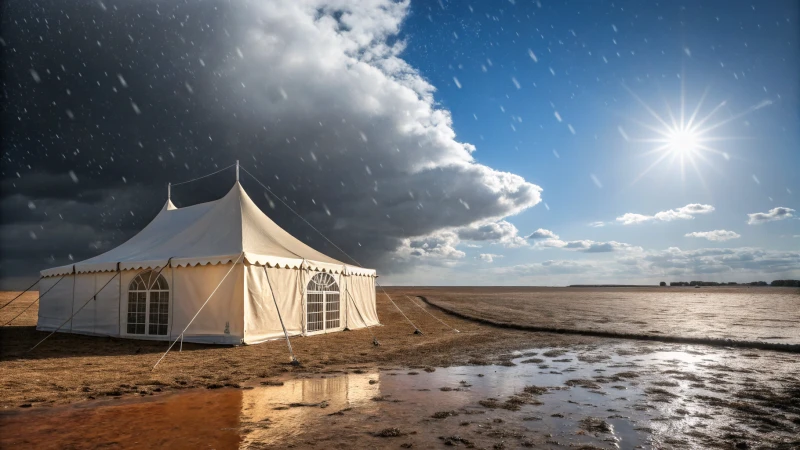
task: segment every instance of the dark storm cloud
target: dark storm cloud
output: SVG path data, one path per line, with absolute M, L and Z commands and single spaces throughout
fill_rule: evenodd
M 471 145 L 456 141 L 449 112 L 435 107 L 432 87 L 400 57 L 404 42 L 394 40 L 409 4 L 378 1 L 353 8 L 349 2 L 83 2 L 5 3 L 2 18 L 2 48 L 4 60 L 2 127 L 2 243 L 4 277 L 28 275 L 42 268 L 88 257 L 124 241 L 147 223 L 165 202 L 165 183 L 192 178 L 232 164 L 236 159 L 330 238 L 358 260 L 384 271 L 399 270 L 415 256 L 397 253 L 407 238 L 428 236 L 443 230 L 496 221 L 539 203 L 539 188 L 517 176 L 474 163 Z M 270 202 L 259 186 L 243 174 L 245 190 L 276 222 L 317 249 L 347 260 L 277 202 Z M 220 197 L 233 183 L 231 171 L 173 189 L 173 199 L 179 206 Z

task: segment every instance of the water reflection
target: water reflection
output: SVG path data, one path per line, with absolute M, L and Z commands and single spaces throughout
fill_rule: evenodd
M 285 380 L 282 386 L 261 386 L 258 379 L 244 389 L 199 390 L 136 400 L 108 400 L 75 406 L 0 415 L 0 447 L 45 448 L 227 448 L 282 447 L 291 442 L 298 448 L 329 448 L 358 439 L 364 446 L 379 447 L 390 442 L 374 436 L 377 431 L 396 427 L 403 431 L 402 441 L 423 448 L 439 445 L 440 436 L 467 436 L 478 446 L 493 446 L 498 436 L 514 437 L 516 443 L 583 445 L 631 447 L 662 444 L 679 435 L 687 439 L 673 443 L 691 445 L 720 434 L 737 419 L 720 413 L 703 399 L 732 394 L 725 386 L 743 382 L 751 373 L 719 371 L 736 362 L 734 353 L 697 347 L 642 348 L 628 345 L 577 350 L 539 349 L 515 355 L 507 366 L 467 366 L 436 369 L 432 372 L 376 369 Z M 499 404 L 524 391 L 526 386 L 544 387 L 533 400 L 516 409 L 486 406 L 486 399 L 495 398 Z
M 256 443 L 269 445 L 299 435 L 305 431 L 319 418 L 344 409 L 358 407 L 361 413 L 365 413 L 376 405 L 370 399 L 380 394 L 379 374 L 376 372 L 361 374 L 346 374 L 322 378 L 312 378 L 289 380 L 282 386 L 261 387 L 243 391 L 242 398 L 241 418 L 243 430 L 243 443 L 245 447 Z

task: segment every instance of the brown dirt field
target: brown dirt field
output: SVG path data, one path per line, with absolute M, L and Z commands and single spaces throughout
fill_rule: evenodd
M 390 289 L 392 298 L 411 320 L 423 331 L 424 335 L 413 335 L 413 330 L 382 293 L 377 298 L 378 315 L 384 326 L 372 328 L 381 344 L 374 348 L 370 331 L 366 329 L 318 336 L 291 338 L 296 357 L 304 364 L 298 368 L 290 365 L 285 341 L 279 340 L 252 346 L 227 347 L 184 344 L 183 352 L 171 351 L 154 372 L 150 370 L 166 349 L 167 343 L 57 333 L 32 352 L 25 353 L 49 333 L 34 330 L 39 306 L 35 304 L 8 326 L 0 328 L 0 405 L 5 409 L 29 405 L 36 407 L 106 398 L 114 398 L 197 387 L 235 386 L 257 377 L 271 377 L 289 373 L 298 374 L 333 372 L 361 364 L 413 367 L 436 366 L 440 367 L 478 362 L 485 363 L 509 359 L 508 352 L 515 349 L 609 342 L 598 338 L 497 329 L 453 318 L 431 308 L 432 314 L 462 332 L 455 333 L 401 295 L 406 289 Z M 5 323 L 34 302 L 37 293 L 28 293 L 0 312 L 0 323 Z M 1 292 L 0 305 L 4 305 L 19 293 Z M 408 290 L 410 296 L 419 290 Z
M 417 288 L 408 290 L 424 297 L 432 303 L 469 316 L 501 323 L 540 327 L 591 330 L 659 336 L 673 336 L 758 341 L 780 344 L 800 344 L 800 288 L 758 287 L 648 288 L 543 288 L 521 287 L 449 287 L 445 288 Z

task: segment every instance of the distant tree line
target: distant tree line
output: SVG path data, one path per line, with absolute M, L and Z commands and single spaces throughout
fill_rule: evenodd
M 679 281 L 674 281 L 669 283 L 670 286 L 766 286 L 771 285 L 771 286 L 794 287 L 800 287 L 800 280 L 775 280 L 770 283 L 763 281 L 755 281 L 747 283 L 725 282 L 689 281 L 691 282 Z M 661 282 L 662 287 L 666 285 L 666 282 Z

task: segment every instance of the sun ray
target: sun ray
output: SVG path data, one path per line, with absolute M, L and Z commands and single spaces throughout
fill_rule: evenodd
M 752 112 L 772 104 L 772 100 L 766 100 L 752 106 L 746 110 L 738 114 L 734 115 L 729 118 L 708 127 L 702 130 L 697 132 L 701 134 L 711 131 L 732 121 L 740 118 Z
M 669 102 L 664 99 L 666 116 L 672 125 L 627 86 L 622 85 L 640 105 L 657 121 L 656 125 L 645 123 L 630 117 L 630 121 L 653 133 L 655 136 L 631 138 L 625 134 L 624 138 L 630 142 L 650 144 L 654 147 L 639 154 L 642 158 L 656 155 L 656 159 L 634 178 L 631 185 L 636 183 L 657 166 L 663 162 L 669 165 L 678 167 L 682 182 L 686 182 L 687 170 L 690 165 L 702 185 L 707 187 L 702 170 L 706 165 L 718 173 L 722 172 L 709 157 L 721 156 L 726 160 L 730 160 L 732 155 L 711 145 L 716 142 L 727 142 L 748 139 L 743 137 L 712 135 L 714 131 L 753 112 L 772 104 L 772 100 L 766 99 L 737 114 L 732 114 L 726 118 L 715 120 L 720 110 L 727 105 L 727 101 L 720 102 L 706 114 L 701 114 L 711 88 L 706 88 L 696 104 L 690 108 L 687 115 L 686 92 L 683 76 L 681 82 L 679 102 L 680 106 L 676 116 Z
M 692 130 L 693 128 L 693 123 L 697 116 L 711 88 L 706 88 L 697 105 L 687 123 L 686 126 L 687 129 Z
M 664 152 L 660 157 L 649 166 L 632 181 L 631 185 L 634 185 L 636 183 L 643 177 L 651 170 L 659 164 L 662 160 L 671 155 L 670 153 Z
M 637 95 L 629 88 L 623 84 L 623 86 L 642 106 L 655 118 L 663 125 L 667 128 L 670 126 L 651 108 Z

